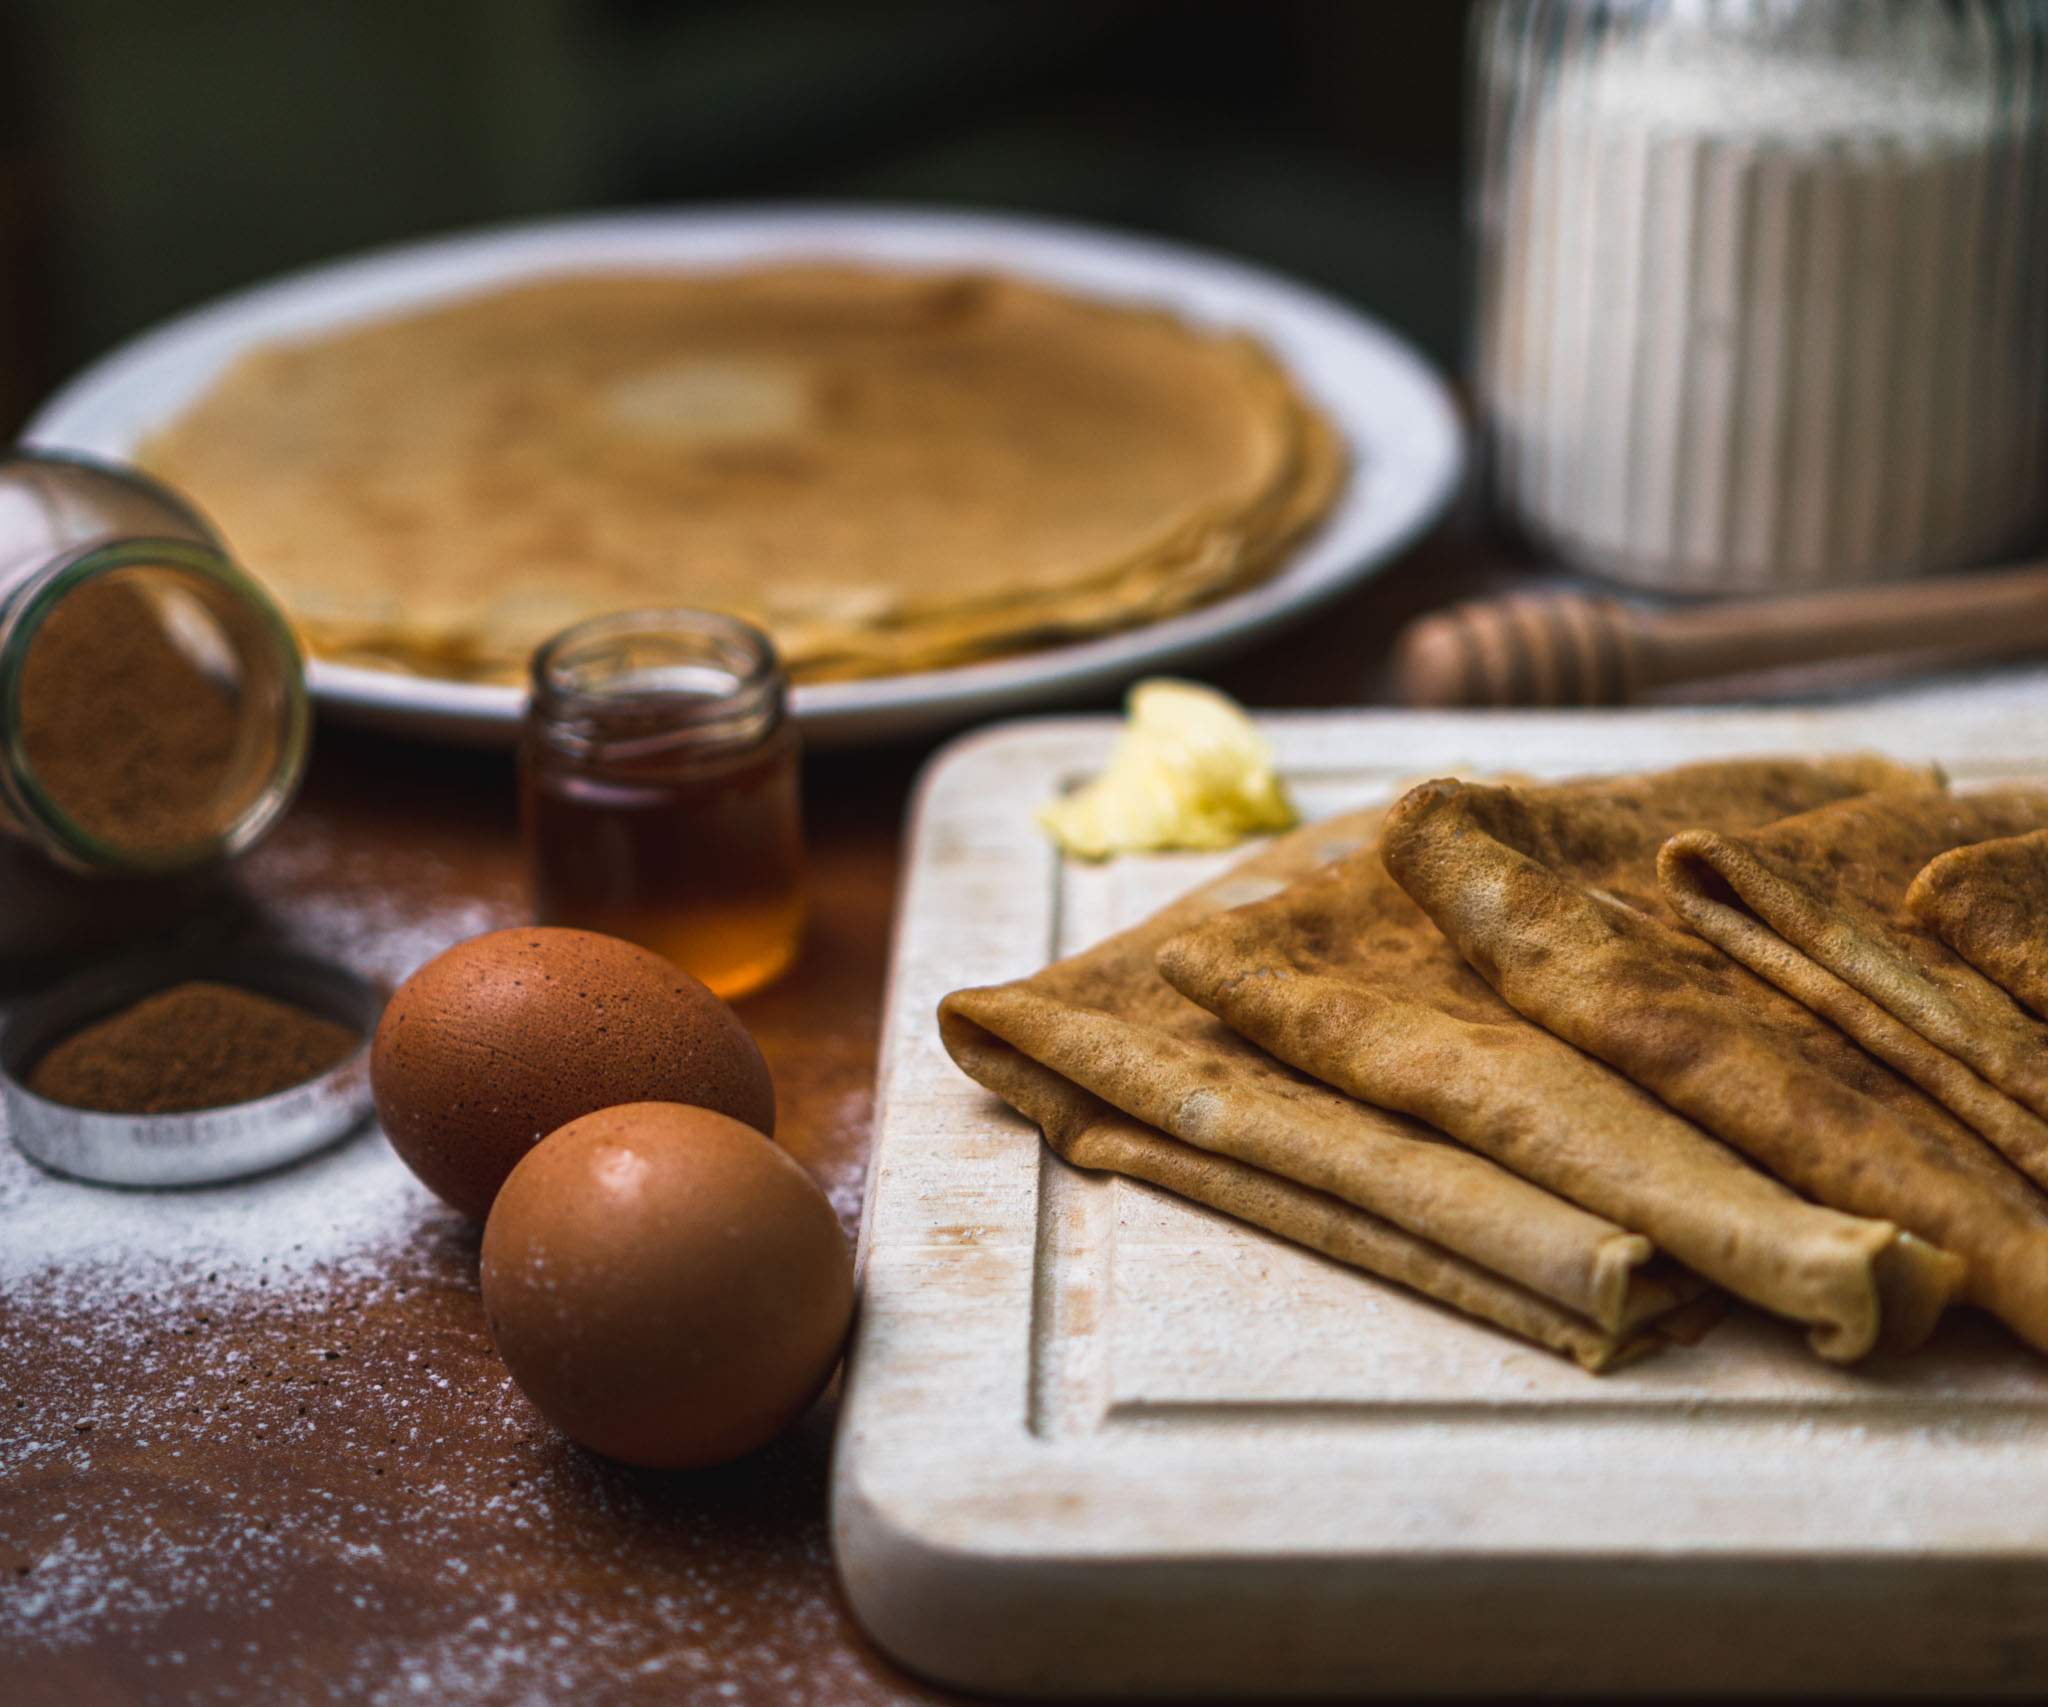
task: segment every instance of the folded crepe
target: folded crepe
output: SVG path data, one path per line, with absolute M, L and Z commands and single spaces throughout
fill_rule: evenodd
M 1372 838 L 1380 814 L 1372 811 L 1294 832 L 1130 930 L 1014 984 L 953 992 L 939 1009 L 944 1044 L 966 1072 L 1042 1127 L 1049 1145 L 1068 1161 L 1149 1181 L 1429 1296 L 1601 1370 L 1654 1346 L 1648 1325 L 1701 1292 L 1694 1278 L 1654 1262 L 1650 1240 L 1561 1199 L 1411 1119 L 1347 1098 L 1269 1058 L 1174 991 L 1152 968 L 1158 943 L 1212 912 L 1267 892 Z
M 1960 956 L 2041 1016 L 2048 1016 L 2048 829 L 1957 848 L 1931 860 L 1907 888 L 1905 909 Z
M 1608 1063 L 1811 1198 L 1846 1212 L 1894 1222 L 1967 1261 L 1964 1296 L 1989 1309 L 2035 1347 L 2048 1349 L 2048 1200 L 1966 1125 L 1821 1018 L 1682 926 L 1665 903 L 1625 804 L 1438 781 L 1413 790 L 1391 812 L 1381 842 L 1387 869 L 1475 968 L 1519 1012 Z
M 1977 1130 L 2038 1185 L 2048 1184 L 2048 1027 L 1947 946 L 1906 907 L 1906 891 L 1926 863 L 1948 850 L 2048 827 L 2048 794 L 2024 789 L 1964 795 L 1928 793 L 1844 801 L 1744 834 L 1696 828 L 1676 836 L 1660 854 L 1659 873 L 1672 908 L 1699 934 L 1830 1021 Z
M 1831 1360 L 1854 1361 L 1880 1341 L 1903 1350 L 1923 1340 L 1961 1282 L 1962 1262 L 1883 1221 L 1811 1205 L 1616 1072 L 1514 1012 L 1462 959 L 1368 847 L 1304 877 L 1275 896 L 1218 914 L 1164 943 L 1157 962 L 1168 982 L 1275 1056 L 1352 1096 L 1423 1119 L 1557 1194 L 1647 1235 L 1664 1251 L 1730 1292 L 1809 1327 L 1813 1346 Z M 1792 803 L 1810 804 L 1898 778 L 1857 761 L 1847 766 L 1742 763 L 1692 766 L 1651 776 L 1603 779 L 1532 791 L 1595 811 L 1645 859 L 1672 827 L 1706 818 L 1734 828 L 1756 823 Z

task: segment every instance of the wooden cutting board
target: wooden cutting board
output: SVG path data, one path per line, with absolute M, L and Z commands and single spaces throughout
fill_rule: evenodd
M 898 925 L 861 1260 L 861 1302 L 834 1473 L 834 1539 L 846 1591 L 869 1632 L 910 1667 L 964 1687 L 1032 1694 L 1535 1691 L 2038 1691 L 2048 1680 L 2048 1367 L 1973 1313 L 1958 1314 L 1921 1356 L 1838 1371 L 1811 1358 L 1791 1329 L 1740 1311 L 1703 1342 L 1602 1379 L 1404 1292 L 1134 1182 L 1074 1170 L 1046 1153 L 1034 1129 L 957 1072 L 938 1044 L 933 1009 L 949 988 L 1016 977 L 1134 921 L 1234 856 L 1140 856 L 1093 867 L 1059 858 L 1031 822 L 1035 804 L 1101 767 L 1115 725 L 1095 719 L 1019 723 L 965 738 L 935 760 L 921 788 Z M 1266 725 L 1302 808 L 1317 816 L 1379 800 L 1421 775 L 1517 771 L 1547 777 L 1766 751 L 1872 750 L 1944 763 L 1960 783 L 2015 777 L 2048 784 L 2048 714 L 1926 702 L 1776 713 L 1341 714 L 1273 719 Z

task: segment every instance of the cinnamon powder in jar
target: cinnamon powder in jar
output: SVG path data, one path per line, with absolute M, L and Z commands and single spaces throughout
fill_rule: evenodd
M 36 779 L 59 810 L 91 836 L 125 850 L 160 853 L 213 839 L 245 802 L 230 795 L 242 720 L 234 694 L 177 644 L 148 595 L 115 579 L 99 579 L 80 586 L 54 607 L 38 629 L 25 662 L 20 698 L 21 742 Z
M 165 1114 L 228 1106 L 274 1094 L 327 1072 L 361 1044 L 356 1031 L 294 1004 L 231 985 L 192 980 L 160 991 L 69 1036 L 42 1056 L 28 1076 L 28 1089 L 49 1101 L 103 1113 Z

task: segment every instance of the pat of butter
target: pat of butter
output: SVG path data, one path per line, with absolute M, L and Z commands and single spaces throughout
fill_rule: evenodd
M 1275 770 L 1271 752 L 1243 710 L 1226 696 L 1197 684 L 1156 678 L 1136 685 L 1127 700 L 1128 723 L 1118 738 L 1105 771 L 1092 782 L 1040 808 L 1037 819 L 1066 853 L 1097 860 L 1118 852 L 1223 849 L 1258 831 L 1287 829 L 1299 821 Z
M 613 382 L 604 392 L 603 405 L 611 424 L 642 436 L 688 444 L 711 444 L 787 436 L 808 428 L 813 411 L 809 385 L 799 372 L 765 361 L 745 359 L 693 359 L 638 371 Z

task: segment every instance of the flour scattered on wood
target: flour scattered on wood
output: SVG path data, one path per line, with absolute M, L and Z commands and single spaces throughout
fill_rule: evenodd
M 731 1471 L 666 1477 L 611 1467 L 567 1445 L 526 1405 L 490 1345 L 476 1291 L 477 1228 L 437 1204 L 371 1127 L 277 1175 L 186 1192 L 118 1192 L 45 1175 L 0 1138 L 0 1654 L 35 1678 L 89 1650 L 106 1677 L 145 1678 L 164 1697 L 523 1703 L 607 1699 L 638 1686 L 701 1698 L 856 1704 L 898 1699 L 895 1682 L 845 1636 L 822 1519 L 830 1412 Z M 288 941 L 394 985 L 435 952 L 518 916 L 516 894 L 451 901 L 429 855 L 408 875 L 418 893 L 393 891 L 391 871 L 331 840 L 296 846 L 289 827 L 257 854 L 275 891 L 310 896 L 283 925 Z M 849 1228 L 858 1214 L 863 1169 L 850 1161 L 820 1178 Z M 734 1605 L 767 1597 L 774 1612 L 736 1620 Z
M 243 1698 L 533 1702 L 583 1699 L 647 1680 L 718 1699 L 867 1702 L 895 1692 L 843 1638 L 819 1510 L 829 1414 L 728 1473 L 666 1477 L 612 1467 L 566 1445 L 530 1410 L 491 1349 L 475 1294 L 475 1228 L 434 1202 L 372 1128 L 286 1173 L 229 1187 L 178 1193 L 116 1193 L 50 1178 L 0 1142 L 0 1651 L 28 1659 L 90 1650 L 174 1694 L 229 1679 Z M 765 1582 L 778 1613 L 736 1626 L 730 1608 Z M 306 1632 L 340 1627 L 347 1639 L 308 1648 Z
M 28 1288 L 60 1288 L 84 1304 L 112 1278 L 131 1286 L 184 1280 L 231 1288 L 337 1270 L 373 1276 L 417 1239 L 430 1222 L 446 1215 L 375 1131 L 365 1130 L 302 1164 L 267 1177 L 217 1187 L 163 1192 L 113 1190 L 62 1180 L 35 1167 L 9 1144 L 0 1144 L 0 1288 L 15 1297 Z

